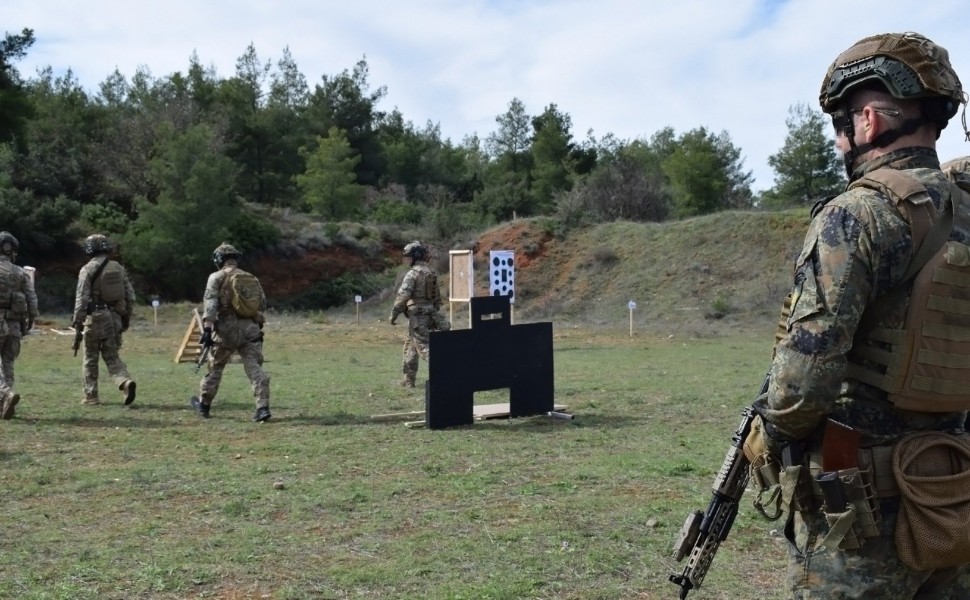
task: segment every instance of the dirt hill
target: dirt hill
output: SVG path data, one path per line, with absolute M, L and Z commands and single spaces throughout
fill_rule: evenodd
M 657 224 L 621 222 L 608 223 L 570 233 L 565 238 L 556 237 L 542 219 L 513 221 L 490 230 L 481 237 L 475 249 L 476 294 L 487 294 L 488 286 L 485 271 L 490 250 L 514 250 L 516 258 L 516 312 L 526 318 L 566 318 L 595 323 L 611 322 L 628 316 L 628 301 L 636 301 L 635 318 L 647 323 L 696 322 L 698 318 L 741 321 L 775 319 L 791 284 L 791 270 L 809 221 L 807 210 L 780 212 L 727 212 L 681 221 Z
M 791 269 L 809 221 L 806 209 L 779 212 L 725 212 L 676 222 L 658 223 L 612 222 L 559 234 L 549 218 L 517 219 L 477 235 L 463 249 L 432 245 L 434 262 L 442 277 L 442 292 L 448 291 L 448 250 L 471 249 L 474 257 L 475 295 L 488 295 L 487 270 L 490 250 L 512 250 L 515 254 L 516 320 L 562 320 L 595 324 L 626 323 L 629 301 L 636 301 L 635 322 L 644 325 L 730 323 L 773 322 L 791 283 Z M 277 256 L 261 255 L 250 265 L 270 294 L 271 305 L 283 298 L 304 293 L 323 282 L 351 274 L 381 274 L 389 286 L 365 299 L 365 307 L 380 312 L 389 308 L 396 274 L 398 282 L 405 271 L 398 244 L 380 240 L 372 233 L 366 246 L 356 243 L 332 243 Z M 72 298 L 79 258 L 68 265 L 44 265 L 46 286 L 59 274 L 64 281 L 59 295 Z

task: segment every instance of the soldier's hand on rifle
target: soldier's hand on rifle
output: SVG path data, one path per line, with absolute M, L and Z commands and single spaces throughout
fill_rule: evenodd
M 74 328 L 77 333 L 83 333 L 84 327 L 84 323 L 83 321 L 79 321 L 74 323 Z
M 203 347 L 212 345 L 212 327 L 204 327 L 203 332 L 200 339 L 200 343 Z

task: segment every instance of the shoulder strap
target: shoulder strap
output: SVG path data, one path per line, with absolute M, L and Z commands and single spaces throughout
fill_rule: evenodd
M 94 281 L 96 281 L 103 271 L 106 265 L 109 261 L 111 257 L 105 257 L 105 259 L 101 262 L 97 268 L 93 273 L 89 280 L 89 285 L 93 286 Z
M 943 212 L 931 228 L 926 229 L 928 223 L 922 221 L 923 217 L 928 220 L 928 210 L 933 205 L 927 202 L 924 210 L 912 210 L 913 204 L 906 202 L 897 203 L 912 219 L 910 224 L 913 236 L 914 252 L 909 264 L 900 281 L 890 290 L 865 309 L 856 331 L 855 340 L 859 340 L 869 334 L 906 292 L 909 283 L 946 242 L 951 232 L 956 206 L 963 191 L 951 181 L 949 198 L 945 202 Z M 902 191 L 898 197 L 904 200 L 916 193 L 925 192 L 925 187 L 913 178 L 900 171 L 889 169 L 879 169 L 861 179 L 883 172 L 896 174 L 900 177 L 880 177 L 874 181 L 891 182 L 902 185 L 899 189 L 882 191 L 888 196 L 895 197 L 894 191 Z M 915 185 L 903 184 L 903 179 Z M 922 230 L 917 238 L 917 227 Z M 917 225 L 917 214 L 921 222 Z M 916 186 L 920 189 L 914 192 Z
M 910 224 L 914 248 L 921 246 L 935 215 L 935 209 L 930 201 L 918 203 L 906 202 L 914 196 L 926 193 L 926 188 L 919 181 L 900 170 L 888 168 L 880 168 L 867 174 L 850 184 L 847 188 L 864 187 L 872 189 L 891 199 L 897 209 L 907 217 Z

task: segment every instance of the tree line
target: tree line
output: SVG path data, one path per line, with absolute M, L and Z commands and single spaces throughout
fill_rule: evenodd
M 209 253 L 222 240 L 231 240 L 245 252 L 269 251 L 281 242 L 281 231 L 267 214 L 302 214 L 328 224 L 350 221 L 391 227 L 413 226 L 442 241 L 516 217 L 547 215 L 564 229 L 607 220 L 661 221 L 732 209 L 770 209 L 801 205 L 838 191 L 844 183 L 823 115 L 802 104 L 791 107 L 785 144 L 769 161 L 777 176 L 773 188 L 754 195 L 741 151 L 727 133 L 700 127 L 678 134 L 670 126 L 641 139 L 621 140 L 612 135 L 575 140 L 570 116 L 551 103 L 535 116 L 515 97 L 496 119 L 496 129 L 483 138 L 472 134 L 457 142 L 442 137 L 438 123 L 414 124 L 397 110 L 381 110 L 387 88 L 371 85 L 366 57 L 339 74 L 323 76 L 311 86 L 285 48 L 278 60 L 263 60 L 251 44 L 236 61 L 234 74 L 223 78 L 192 54 L 186 70 L 156 77 L 144 66 L 129 78 L 115 70 L 93 90 L 84 89 L 71 71 L 56 77 L 49 66 L 26 78 L 16 67 L 36 39 L 27 28 L 0 41 L 0 224 L 20 239 L 22 256 L 40 259 L 65 253 L 88 233 L 103 232 L 122 243 L 128 268 L 171 299 L 195 298 L 200 279 L 210 270 Z

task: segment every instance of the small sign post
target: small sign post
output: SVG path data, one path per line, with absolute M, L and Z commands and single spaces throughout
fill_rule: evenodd
M 356 307 L 356 322 L 358 326 L 360 323 L 360 304 L 362 301 L 361 295 L 355 295 L 354 299 Z
M 154 314 L 154 324 L 156 328 L 158 324 L 158 319 L 157 317 L 158 313 L 158 309 L 160 305 L 159 299 L 153 298 L 151 303 L 153 308 Z
M 629 316 L 629 333 L 630 337 L 633 337 L 633 313 L 636 308 L 636 303 L 633 299 L 628 302 Z

